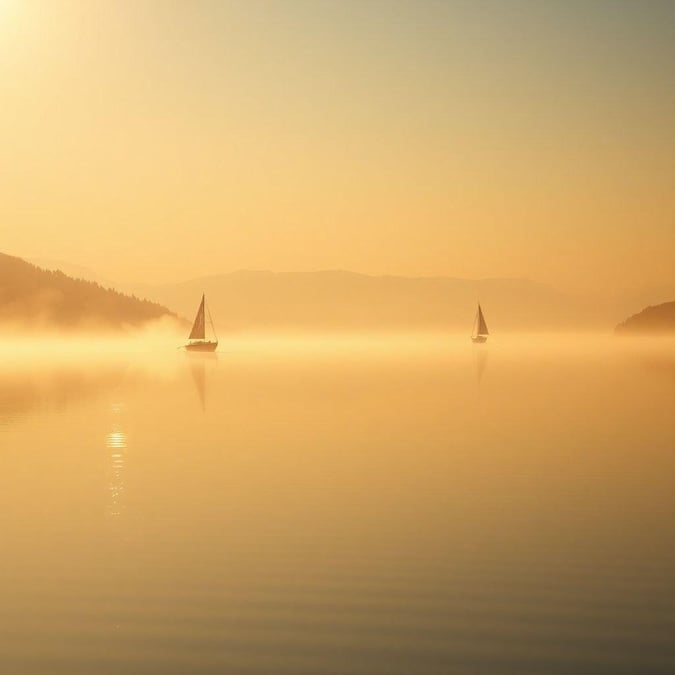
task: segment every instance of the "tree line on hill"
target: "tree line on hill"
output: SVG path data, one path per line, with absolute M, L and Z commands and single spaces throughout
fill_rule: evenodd
M 125 327 L 139 327 L 150 321 L 168 317 L 177 320 L 178 316 L 160 304 L 103 287 L 97 283 L 69 277 L 61 272 L 41 269 L 19 258 L 0 253 L 0 326 L 31 328 L 78 329 L 84 328 L 108 330 L 119 330 Z

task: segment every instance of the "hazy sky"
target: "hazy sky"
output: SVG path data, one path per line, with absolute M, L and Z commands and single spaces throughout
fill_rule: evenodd
M 296 270 L 341 268 L 373 273 L 467 276 L 524 276 L 566 287 L 603 289 L 673 283 L 675 254 L 675 2 L 648 1 L 350 2 L 293 1 L 231 2 L 0 0 L 0 251 L 85 265 L 118 280 L 176 280 L 241 268 Z

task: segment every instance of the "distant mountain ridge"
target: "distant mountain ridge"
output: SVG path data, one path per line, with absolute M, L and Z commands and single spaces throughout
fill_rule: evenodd
M 670 333 L 675 334 L 675 301 L 672 301 L 648 307 L 628 318 L 616 327 L 616 332 L 620 334 L 666 334 Z
M 139 327 L 150 321 L 167 317 L 177 321 L 178 316 L 158 303 L 126 295 L 114 290 L 105 288 L 94 282 L 71 278 L 60 271 L 43 270 L 19 258 L 0 253 L 0 327 L 19 327 L 27 329 L 92 329 L 117 330 L 127 327 Z
M 156 285 L 135 285 L 127 288 L 172 308 L 182 315 L 190 317 L 195 313 L 202 292 L 206 292 L 215 323 L 224 329 L 339 330 L 403 330 L 434 329 L 470 331 L 478 300 L 482 303 L 489 326 L 495 330 L 553 330 L 579 326 L 610 328 L 617 320 L 609 309 L 602 315 L 595 303 L 561 293 L 549 286 L 524 279 L 491 279 L 473 280 L 445 277 L 374 276 L 338 270 L 310 272 L 277 272 L 241 270 L 220 275 L 214 275 L 179 283 Z
M 95 271 L 83 266 L 60 261 L 40 260 L 45 266 L 90 281 L 102 291 L 102 285 L 136 298 L 147 298 L 169 315 L 173 312 L 191 319 L 196 311 L 202 292 L 206 292 L 214 320 L 221 330 L 299 330 L 306 331 L 437 330 L 470 331 L 478 300 L 482 303 L 489 327 L 494 332 L 508 331 L 611 330 L 620 319 L 650 302 L 671 297 L 675 289 L 661 288 L 629 289 L 609 297 L 563 293 L 546 284 L 518 278 L 468 279 L 449 277 L 411 277 L 387 275 L 378 276 L 340 270 L 328 270 L 308 272 L 279 272 L 252 270 L 241 270 L 174 283 L 155 284 L 106 282 Z

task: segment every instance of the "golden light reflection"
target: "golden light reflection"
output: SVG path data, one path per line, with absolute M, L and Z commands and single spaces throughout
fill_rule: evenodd
M 107 435 L 107 442 L 106 444 L 108 448 L 126 448 L 126 443 L 127 439 L 126 434 L 120 431 L 114 431 Z
M 123 405 L 115 404 L 110 408 L 114 418 L 112 431 L 106 437 L 106 447 L 109 452 L 109 467 L 108 490 L 109 490 L 107 512 L 112 517 L 120 516 L 124 509 L 125 486 L 124 475 L 126 463 L 127 434 L 121 428 L 119 418 L 123 411 Z

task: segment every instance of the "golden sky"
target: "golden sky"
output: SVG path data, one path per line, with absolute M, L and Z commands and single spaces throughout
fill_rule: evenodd
M 117 280 L 170 281 L 237 269 L 306 270 L 338 268 L 377 274 L 528 277 L 566 288 L 602 290 L 673 283 L 675 252 L 675 2 L 548 2 L 248 1 L 241 2 L 0 0 L 0 251 L 23 256 L 66 260 Z

